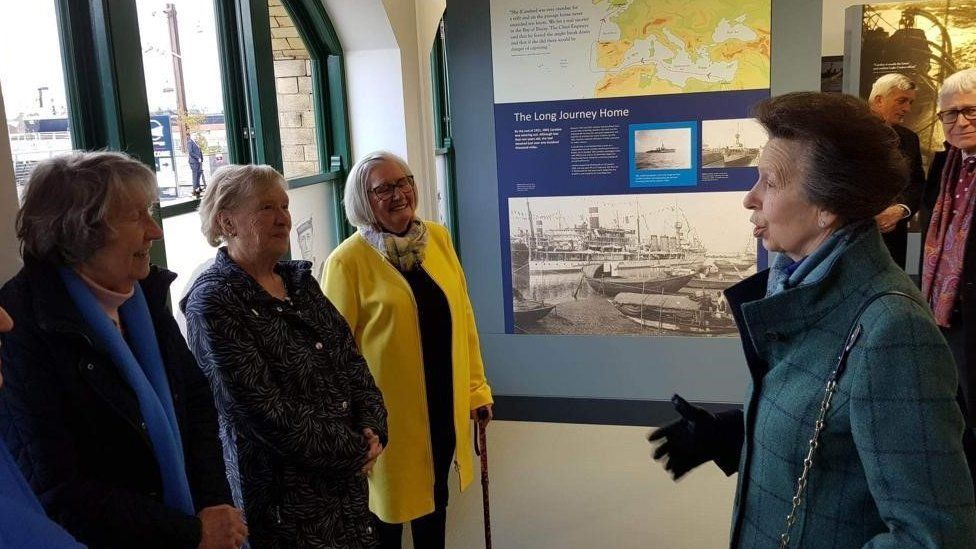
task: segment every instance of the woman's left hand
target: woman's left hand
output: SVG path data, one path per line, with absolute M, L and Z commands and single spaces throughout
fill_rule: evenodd
M 489 423 L 493 418 L 493 413 L 492 406 L 493 405 L 489 404 L 470 411 L 470 415 L 471 419 L 477 421 L 483 419 L 485 424 Z M 484 410 L 484 412 L 480 411 Z

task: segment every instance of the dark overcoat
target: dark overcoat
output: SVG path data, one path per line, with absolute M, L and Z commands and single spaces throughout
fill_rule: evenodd
M 382 397 L 343 317 L 322 294 L 306 261 L 280 261 L 275 268 L 286 284 L 289 298 L 283 301 L 272 297 L 221 248 L 213 265 L 200 275 L 181 304 L 186 315 L 189 341 L 216 394 L 221 432 L 231 485 L 249 523 L 252 545 L 257 548 L 370 548 L 376 540 L 368 507 L 367 478 L 360 473 L 368 451 L 362 430 L 369 427 L 386 443 L 387 423 Z
M 957 380 L 950 351 L 911 280 L 893 262 L 872 223 L 866 230 L 854 231 L 846 251 L 819 267 L 825 274 L 816 281 L 764 298 L 768 271 L 764 271 L 727 290 L 726 295 L 738 323 L 751 378 L 744 411 L 720 416 L 733 432 L 744 433 L 737 441 L 731 439 L 717 461 L 727 472 L 737 468 L 739 474 L 731 538 L 731 547 L 775 547 L 783 530 L 824 393 L 825 384 L 858 310 L 877 292 L 896 290 L 914 297 L 884 296 L 868 306 L 860 320 L 864 329 L 850 356 L 846 373 L 841 377 L 813 463 L 806 495 L 791 534 L 791 547 L 813 548 L 894 547 L 971 548 L 976 540 L 976 515 L 972 485 L 961 446 L 963 419 L 955 399 Z M 738 450 L 738 460 L 728 460 Z
M 89 547 L 196 548 L 201 540 L 200 519 L 163 505 L 160 473 L 136 396 L 104 348 L 81 317 L 54 266 L 28 257 L 22 270 L 0 289 L 0 303 L 15 320 L 14 330 L 2 336 L 3 389 L 0 393 L 0 431 L 49 516 Z M 187 474 L 195 509 L 221 504 L 232 504 L 218 438 L 216 414 L 210 389 L 167 306 L 169 284 L 176 278 L 173 273 L 153 267 L 148 277 L 140 283 L 149 308 L 169 382 L 183 446 Z

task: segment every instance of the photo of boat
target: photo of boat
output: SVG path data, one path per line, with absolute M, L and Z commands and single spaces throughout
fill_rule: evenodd
M 633 131 L 633 157 L 635 170 L 687 169 L 691 167 L 691 148 L 692 134 L 690 128 L 662 128 L 658 129 L 638 129 Z
M 702 168 L 755 167 L 758 163 L 758 158 L 767 139 L 766 133 L 754 119 L 733 119 L 729 120 L 706 120 L 702 122 Z
M 538 301 L 522 299 L 516 299 L 513 303 L 513 310 L 516 326 L 523 326 L 534 323 L 538 321 L 550 313 L 555 307 L 555 305 L 548 305 Z
M 659 147 L 645 151 L 652 154 L 669 153 L 674 153 L 676 149 L 672 148 L 668 148 L 664 146 L 664 142 L 662 141 Z
M 696 297 L 682 294 L 645 294 L 624 292 L 614 297 L 611 302 L 623 315 L 633 322 L 643 326 L 684 333 L 716 335 L 736 333 L 737 329 L 733 318 L 724 300 L 717 300 L 709 296 Z
M 611 298 L 622 292 L 634 292 L 643 294 L 658 293 L 671 293 L 676 292 L 682 288 L 695 276 L 694 272 L 686 271 L 676 273 L 669 271 L 641 276 L 614 276 L 607 269 L 611 264 L 584 267 L 583 276 L 589 286 L 599 294 Z
M 584 334 L 728 336 L 720 315 L 700 303 L 715 303 L 714 307 L 725 306 L 720 291 L 755 271 L 756 246 L 747 214 L 730 218 L 715 213 L 741 207 L 744 191 L 703 194 L 675 193 L 508 198 L 508 239 L 511 274 L 510 300 L 506 308 L 508 328 L 512 333 L 561 335 Z M 619 307 L 620 296 L 626 294 L 686 297 L 705 310 L 690 320 L 672 313 L 651 320 L 648 314 L 631 318 Z M 715 262 L 730 261 L 730 270 L 720 269 Z M 743 249 L 743 241 L 748 241 L 752 247 Z

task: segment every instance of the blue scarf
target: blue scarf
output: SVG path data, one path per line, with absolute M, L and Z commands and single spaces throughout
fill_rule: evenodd
M 784 253 L 779 253 L 771 266 L 767 286 L 766 298 L 801 285 L 811 284 L 822 279 L 847 248 L 849 244 L 870 227 L 874 219 L 850 223 L 832 234 L 811 254 L 797 261 L 793 260 Z
M 119 331 L 100 306 L 89 288 L 71 268 L 60 268 L 60 274 L 70 295 L 86 323 L 105 347 L 124 378 L 136 394 L 161 475 L 164 503 L 191 516 L 195 514 L 186 473 L 182 445 L 171 394 L 161 354 L 145 298 L 138 283 L 134 288 L 134 295 L 119 308 L 120 318 L 130 343 L 126 343 Z

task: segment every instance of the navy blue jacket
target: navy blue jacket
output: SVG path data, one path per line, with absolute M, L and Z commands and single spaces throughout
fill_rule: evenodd
M 5 384 L 0 394 L 0 431 L 49 516 L 82 542 L 92 547 L 197 548 L 202 533 L 199 519 L 163 505 L 159 471 L 141 415 L 137 397 L 78 313 L 54 266 L 28 257 L 22 270 L 0 290 L 0 304 L 17 320 L 13 331 L 3 335 L 2 356 Z M 184 450 L 187 473 L 196 510 L 215 505 L 233 503 L 226 479 L 217 430 L 216 414 L 210 389 L 167 307 L 167 292 L 175 274 L 154 268 L 141 285 L 146 298 L 169 379 Z

